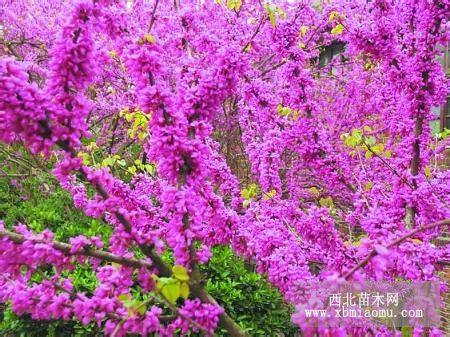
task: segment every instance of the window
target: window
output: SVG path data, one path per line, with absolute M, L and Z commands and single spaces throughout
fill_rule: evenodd
M 450 96 L 448 96 L 445 104 L 441 107 L 441 112 L 440 121 L 441 130 L 445 129 L 450 129 Z M 450 77 L 450 42 L 448 42 L 443 55 L 442 63 L 447 77 Z
M 450 96 L 448 96 L 445 104 L 442 106 L 441 111 L 441 130 L 443 130 L 445 128 L 450 130 Z
M 445 72 L 447 76 L 450 76 L 450 42 L 448 42 L 446 47 L 445 50 L 443 57 L 443 64 Z

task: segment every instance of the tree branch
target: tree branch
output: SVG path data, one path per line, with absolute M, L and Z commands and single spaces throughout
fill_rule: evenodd
M 80 256 L 84 256 L 97 258 L 101 260 L 126 266 L 136 268 L 141 268 L 152 269 L 153 265 L 144 261 L 139 260 L 131 258 L 127 258 L 123 257 L 107 252 L 100 250 L 94 249 L 89 247 L 85 247 L 73 253 L 71 252 L 72 246 L 71 244 L 56 241 L 48 243 L 55 249 L 69 255 Z M 28 240 L 22 235 L 11 231 L 5 230 L 0 230 L 0 237 L 7 237 L 11 241 L 18 244 L 21 244 Z M 46 243 L 39 240 L 33 240 L 34 242 L 39 243 Z
M 450 219 L 446 219 L 424 226 L 418 227 L 410 232 L 406 234 L 395 240 L 386 246 L 387 249 L 391 248 L 398 245 L 407 239 L 416 234 L 423 231 L 437 227 L 442 226 L 450 226 Z M 345 280 L 349 280 L 352 275 L 359 269 L 367 265 L 370 260 L 377 255 L 378 255 L 377 250 L 373 249 L 366 258 L 361 261 L 348 272 L 344 277 Z

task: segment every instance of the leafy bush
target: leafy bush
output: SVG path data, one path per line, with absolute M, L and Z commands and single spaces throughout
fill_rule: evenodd
M 283 332 L 285 336 L 293 336 L 296 330 L 290 323 L 291 308 L 286 304 L 278 291 L 266 281 L 264 277 L 247 269 L 243 260 L 236 256 L 228 247 L 216 247 L 213 251 L 213 256 L 208 266 L 203 266 L 202 270 L 208 280 L 207 289 L 236 321 L 253 336 L 276 336 Z M 28 178 L 13 186 L 5 180 L 0 180 L 0 216 L 8 227 L 21 222 L 29 224 L 32 229 L 38 232 L 48 228 L 55 232 L 58 240 L 65 241 L 71 237 L 83 234 L 87 236 L 99 235 L 106 241 L 111 232 L 110 228 L 100 220 L 90 219 L 73 207 L 71 196 L 59 187 L 50 175 L 44 173 Z M 29 315 L 17 316 L 7 306 L 1 308 L 0 336 L 9 337 L 15 336 L 24 337 L 43 337 L 66 336 L 89 337 L 101 336 L 101 330 L 93 324 L 86 326 L 74 321 L 66 322 L 62 321 L 40 322 L 32 321 Z M 92 270 L 85 266 L 77 265 L 70 275 L 76 287 L 81 291 L 91 292 L 96 286 L 96 278 Z M 216 331 L 219 336 L 226 336 L 226 331 Z M 166 254 L 165 259 L 169 261 L 173 258 Z
M 203 271 L 208 280 L 206 287 L 212 296 L 223 306 L 227 313 L 233 317 L 251 336 L 276 336 L 282 333 L 286 336 L 295 336 L 297 329 L 290 323 L 290 316 L 292 308 L 287 305 L 278 291 L 272 286 L 267 281 L 263 276 L 254 272 L 247 270 L 246 266 L 243 260 L 235 255 L 229 247 L 216 247 L 213 251 L 213 256 L 208 265 L 203 267 Z

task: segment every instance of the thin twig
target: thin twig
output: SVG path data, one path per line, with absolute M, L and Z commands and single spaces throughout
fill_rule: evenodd
M 148 30 L 149 34 L 153 26 L 156 19 L 156 15 L 155 17 L 156 12 L 159 2 L 159 0 L 156 0 L 155 3 L 154 7 L 153 7 L 151 20 L 148 28 Z
M 418 227 L 410 232 L 406 234 L 395 240 L 386 246 L 387 249 L 391 248 L 398 245 L 407 239 L 416 234 L 423 231 L 437 227 L 442 226 L 450 226 L 450 219 L 446 219 L 424 226 Z M 345 280 L 349 280 L 352 275 L 359 269 L 364 267 L 370 260 L 378 254 L 378 253 L 374 248 L 366 258 L 362 260 L 349 271 L 344 277 Z

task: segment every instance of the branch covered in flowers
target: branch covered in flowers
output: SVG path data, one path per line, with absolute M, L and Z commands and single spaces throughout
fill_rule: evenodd
M 446 226 L 450 226 L 450 219 L 446 219 L 438 222 L 423 226 L 420 226 L 390 243 L 384 247 L 379 246 L 371 251 L 369 255 L 365 259 L 361 261 L 350 270 L 344 277 L 345 280 L 349 280 L 352 276 L 357 270 L 362 268 L 369 263 L 372 258 L 379 254 L 386 254 L 387 250 L 400 244 L 404 241 L 410 238 L 420 232 L 426 231 L 430 229 L 434 229 L 435 227 Z
M 74 242 L 81 241 L 81 248 L 80 243 L 72 244 L 56 241 L 46 242 L 38 238 L 35 239 L 31 238 L 27 238 L 23 235 L 3 229 L 4 230 L 0 230 L 0 237 L 5 237 L 10 241 L 17 244 L 24 244 L 27 240 L 37 245 L 43 244 L 68 255 L 78 255 L 96 258 L 100 260 L 135 268 L 143 268 L 152 269 L 152 264 L 131 258 L 127 258 L 119 256 L 100 250 L 91 248 L 89 240 L 83 242 L 83 238 L 78 238 L 78 240 L 74 240 Z

